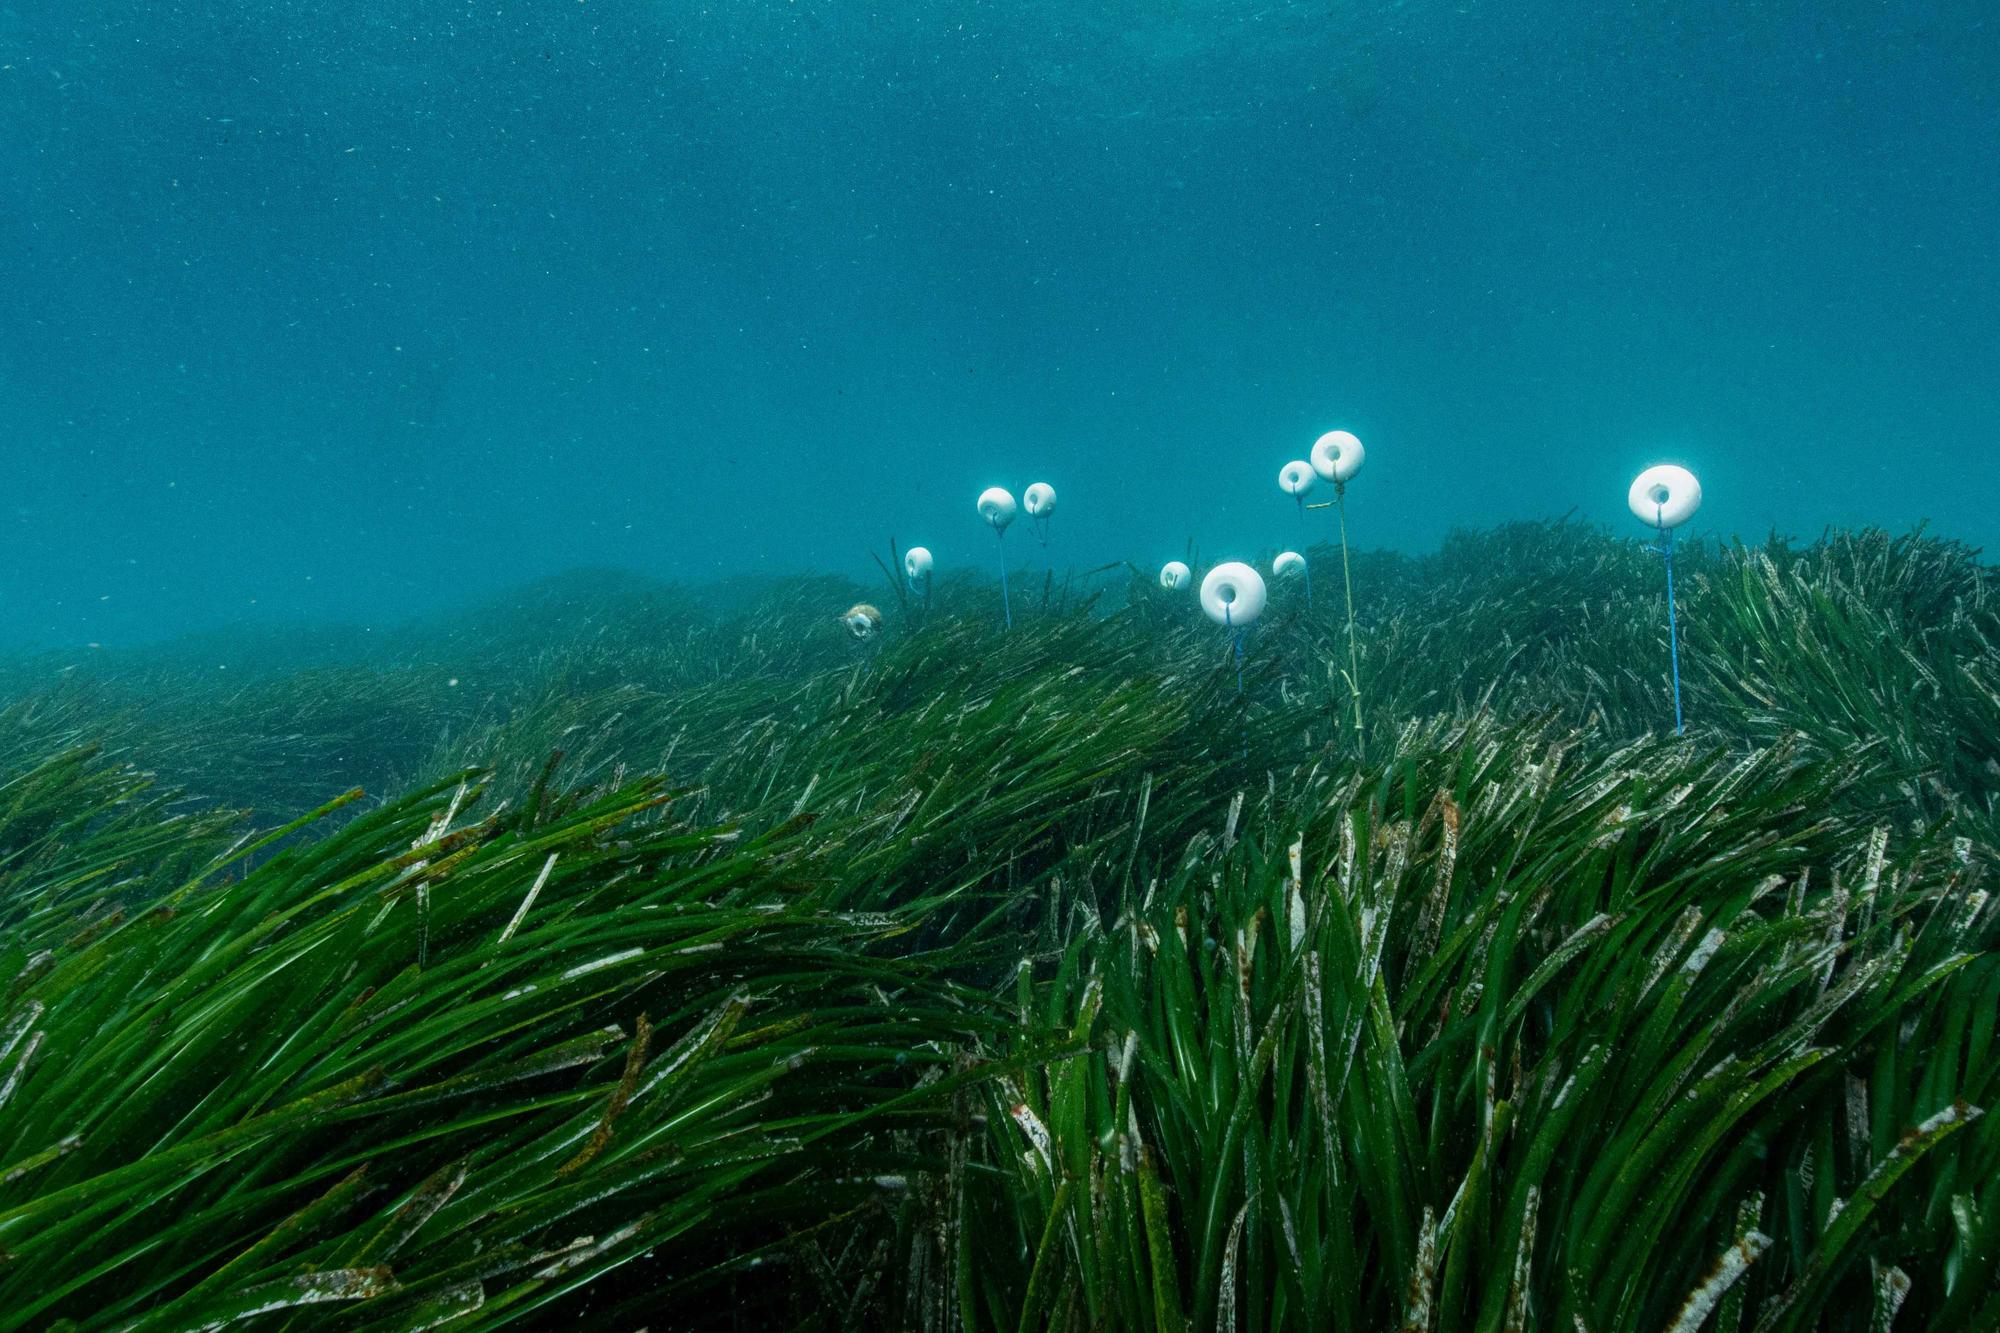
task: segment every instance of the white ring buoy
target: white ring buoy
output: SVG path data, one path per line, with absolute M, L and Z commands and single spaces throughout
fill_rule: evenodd
M 1312 487 L 1318 476 L 1309 462 L 1302 461 L 1292 461 L 1283 466 L 1279 475 L 1279 485 L 1284 492 L 1295 497 L 1301 496 Z
M 1024 493 L 1023 499 L 1025 509 L 1031 518 L 1045 518 L 1052 514 L 1056 506 L 1057 497 L 1055 489 L 1050 484 L 1038 482 L 1030 485 Z
M 920 584 L 933 570 L 933 555 L 927 548 L 920 546 L 913 546 L 905 553 L 904 564 L 906 575 L 912 584 Z
M 1642 472 L 1633 482 L 1628 495 L 1628 504 L 1635 517 L 1649 526 L 1662 530 L 1678 527 L 1694 515 L 1703 500 L 1700 482 L 1688 469 L 1674 465 L 1657 465 Z
M 853 636 L 858 639 L 870 638 L 881 629 L 883 621 L 880 611 L 870 604 L 860 603 L 852 607 L 839 618 Z
M 1160 570 L 1159 581 L 1161 587 L 1170 590 L 1177 590 L 1186 586 L 1191 582 L 1192 574 L 1188 565 L 1178 560 L 1166 562 Z
M 978 513 L 997 531 L 1003 531 L 1015 518 L 1017 511 L 1015 499 L 1005 488 L 993 487 L 981 492 L 977 502 Z
M 1316 473 L 1326 480 L 1344 483 L 1352 478 L 1361 468 L 1365 459 L 1365 450 L 1360 440 L 1349 432 L 1337 430 L 1323 434 L 1315 443 L 1310 454 L 1311 464 Z
M 1200 599 L 1204 612 L 1216 623 L 1241 628 L 1255 621 L 1261 613 L 1266 599 L 1266 586 L 1261 576 L 1251 566 L 1238 562 L 1226 562 L 1211 569 L 1202 581 Z
M 1272 568 L 1275 577 L 1284 578 L 1294 577 L 1303 573 L 1306 568 L 1306 560 L 1300 553 L 1288 550 L 1280 553 L 1274 558 Z

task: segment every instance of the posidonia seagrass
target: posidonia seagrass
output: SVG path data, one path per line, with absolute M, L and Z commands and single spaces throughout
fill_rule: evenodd
M 1548 523 L 1457 537 L 1429 558 L 1356 554 L 1366 760 L 1355 752 L 1345 612 L 1276 603 L 1261 624 L 1242 694 L 1187 599 L 1124 567 L 1047 583 L 1000 633 L 996 586 L 949 576 L 866 645 L 847 639 L 831 615 L 869 591 L 829 579 L 762 584 L 705 619 L 668 588 L 575 577 L 365 645 L 324 638 L 10 663 L 0 753 L 0 1328 L 491 1327 L 1722 1329 L 1972 1328 L 1993 1323 L 2000 1242 L 1996 918 L 1986 885 L 2000 837 L 2000 610 L 1991 569 L 1953 544 L 1873 533 L 1681 552 L 1688 738 L 1672 740 L 1655 573 L 1636 544 Z

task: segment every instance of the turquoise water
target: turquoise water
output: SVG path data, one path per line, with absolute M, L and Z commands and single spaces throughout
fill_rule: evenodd
M 1988 3 L 1550 5 L 605 3 L 15 3 L 0 10 L 0 213 L 8 315 L 0 324 L 0 434 L 8 509 L 0 538 L 0 640 L 121 643 L 264 621 L 387 623 L 582 565 L 697 578 L 732 570 L 871 572 L 867 551 L 923 541 L 947 568 L 991 560 L 972 500 L 985 485 L 1057 484 L 1059 560 L 1156 564 L 1193 540 L 1218 559 L 1292 543 L 1296 519 L 1274 475 L 1335 425 L 1370 445 L 1353 501 L 1358 542 L 1421 551 L 1452 527 L 1571 512 L 1633 531 L 1623 492 L 1638 467 L 1666 458 L 1699 470 L 1710 497 L 1695 527 L 1711 537 L 1870 522 L 2000 542 L 1991 486 L 2000 393 L 2000 28 Z

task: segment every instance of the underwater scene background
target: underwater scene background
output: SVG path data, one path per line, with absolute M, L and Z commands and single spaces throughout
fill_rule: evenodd
M 386 623 L 559 571 L 598 564 L 675 577 L 870 570 L 859 552 L 892 536 L 985 569 L 969 496 L 1045 475 L 1065 492 L 1064 555 L 1081 566 L 1271 544 L 1270 476 L 1327 428 L 1355 430 L 1376 452 L 1366 544 L 1422 553 L 1453 527 L 1570 514 L 1621 525 L 1623 483 L 1658 457 L 1695 466 L 1710 494 L 1704 529 L 1753 539 L 1867 522 L 1993 543 L 2000 526 L 1979 476 L 1993 449 L 2000 346 L 2000 34 L 1980 1 L 1644 5 L 1199 3 L 441 3 L 112 0 L 0 8 L 0 242 L 8 261 L 8 318 L 0 323 L 0 418 L 12 456 L 0 635 L 16 643 L 124 642 L 261 619 Z
M 2000 36 L 1984 5 L 1102 4 L 130 3 L 0 6 L 0 430 L 12 503 L 0 550 L 0 1331 L 331 1328 L 1842 1331 L 2000 1327 L 2000 612 L 1991 487 L 2000 379 Z

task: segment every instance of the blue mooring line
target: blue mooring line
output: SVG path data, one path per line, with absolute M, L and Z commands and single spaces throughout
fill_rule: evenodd
M 1684 729 L 1681 684 L 1678 658 L 1677 625 L 1674 583 L 1672 534 L 1669 530 L 1665 553 L 1667 577 L 1670 639 L 1676 724 L 1676 734 L 1684 734 Z
M 1222 602 L 1222 625 L 1230 634 L 1230 651 L 1236 660 L 1236 694 L 1240 700 L 1244 691 L 1244 632 L 1236 627 L 1236 611 L 1230 602 Z
M 1008 589 L 1007 572 L 1004 549 L 1004 532 L 996 528 L 996 534 L 1000 549 L 1000 572 L 1003 595 L 1003 609 L 1007 629 L 1011 629 L 1011 603 Z
M 1306 557 L 1304 576 L 1306 596 L 1309 610 L 1313 605 L 1310 547 L 1310 540 L 1307 532 L 1302 494 L 1294 497 L 1297 503 L 1301 530 L 1302 555 Z
M 1684 723 L 1678 653 L 1674 574 L 1673 570 L 1674 538 L 1673 530 L 1662 525 L 1661 545 L 1656 549 L 1664 558 L 1666 566 L 1673 689 L 1677 736 L 1684 733 Z M 1663 519 L 1663 506 L 1656 510 L 1656 516 Z
M 1231 604 L 1225 602 L 1225 624 L 1232 634 L 1232 648 L 1236 677 L 1237 690 L 1240 702 L 1243 694 L 1242 662 L 1243 656 L 1242 645 L 1243 631 L 1233 626 L 1233 615 Z M 1248 758 L 1248 738 L 1247 715 L 1242 720 L 1241 742 L 1243 757 Z

